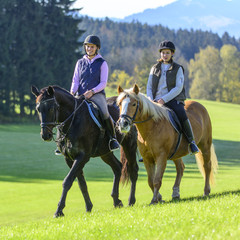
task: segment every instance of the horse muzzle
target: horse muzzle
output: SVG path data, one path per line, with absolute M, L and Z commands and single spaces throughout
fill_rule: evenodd
M 120 132 L 125 133 L 129 132 L 130 128 L 131 128 L 131 124 L 129 120 L 123 117 L 120 117 L 118 125 L 119 125 L 119 128 Z
M 41 138 L 45 141 L 51 141 L 53 138 L 53 134 L 52 129 L 51 129 L 48 127 L 43 127 L 42 126 L 41 131 L 40 135 L 41 133 Z

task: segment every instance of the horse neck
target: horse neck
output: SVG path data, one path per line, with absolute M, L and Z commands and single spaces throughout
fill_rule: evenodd
M 67 95 L 66 96 L 56 97 L 57 101 L 58 102 L 60 107 L 59 110 L 59 122 L 62 122 L 66 120 L 73 112 L 75 108 L 75 103 L 76 101 L 74 97 L 70 98 L 72 97 Z
M 134 124 L 136 125 L 138 131 L 143 138 L 151 132 L 152 135 L 152 127 L 154 123 L 153 119 L 151 119 L 147 120 L 149 117 L 148 115 L 144 115 L 146 116 L 136 117 L 135 121 L 138 122 Z M 145 121 L 146 119 L 147 121 Z
M 151 117 L 151 116 L 147 114 L 142 114 L 141 112 L 143 111 L 139 110 L 136 116 L 135 121 L 136 123 L 135 124 L 137 128 L 140 133 L 145 135 L 151 128 L 154 123 L 153 119 L 149 117 Z

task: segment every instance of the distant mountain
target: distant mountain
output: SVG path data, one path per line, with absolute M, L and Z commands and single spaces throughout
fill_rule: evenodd
M 123 19 L 112 19 L 115 21 L 119 21 L 128 22 L 137 21 L 142 23 L 146 23 L 150 25 L 155 25 L 160 24 L 171 29 L 179 30 L 180 28 L 189 30 L 191 29 L 196 30 L 200 29 L 204 31 L 211 31 L 214 33 L 218 33 L 221 37 L 226 31 L 231 36 L 236 38 L 240 38 L 240 0 L 177 0 L 177 1 L 167 5 L 163 7 L 159 7 L 155 9 L 147 9 L 140 13 L 135 14 L 128 16 Z

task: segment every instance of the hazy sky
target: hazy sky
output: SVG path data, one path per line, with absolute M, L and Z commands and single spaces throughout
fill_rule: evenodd
M 178 1 L 176 0 L 77 0 L 74 6 L 78 8 L 82 7 L 83 9 L 79 12 L 83 15 L 86 15 L 99 18 L 104 17 L 123 18 L 134 13 L 138 13 L 148 8 L 157 8 L 157 7 L 166 5 L 173 2 Z

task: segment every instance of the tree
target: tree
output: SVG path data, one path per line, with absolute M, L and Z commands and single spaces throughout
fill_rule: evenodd
M 205 49 L 201 49 L 199 53 L 195 54 L 194 59 L 190 60 L 189 67 L 189 78 L 193 81 L 190 90 L 190 98 L 197 98 L 211 100 L 216 100 L 219 87 L 220 83 L 219 82 L 219 76 L 221 69 L 221 64 L 222 66 L 220 55 L 218 49 L 213 47 L 209 46 Z
M 0 3 L 0 31 L 5 34 L 0 34 L 0 113 L 7 115 L 14 115 L 18 113 L 22 116 L 33 112 L 34 100 L 29 98 L 30 92 L 30 87 L 33 83 L 39 87 L 53 84 L 57 84 L 63 87 L 69 87 L 70 81 L 75 64 L 80 55 L 79 47 L 83 44 L 78 40 L 83 32 L 77 27 L 81 19 L 74 16 L 75 9 L 70 9 L 75 0 L 41 0 L 37 1 L 31 0 L 11 0 L 13 1 L 2 0 Z
M 223 46 L 220 51 L 220 55 L 222 59 L 222 69 L 219 78 L 220 83 L 221 87 L 221 91 L 219 91 L 219 100 L 227 102 L 238 103 L 240 103 L 240 90 L 239 92 L 240 86 L 240 53 L 235 46 L 229 44 Z
M 126 72 L 119 70 L 114 70 L 114 72 L 110 75 L 109 82 L 109 86 L 113 88 L 117 88 L 118 84 L 119 85 L 124 88 L 128 88 L 132 86 L 133 84 L 133 77 L 130 77 Z

